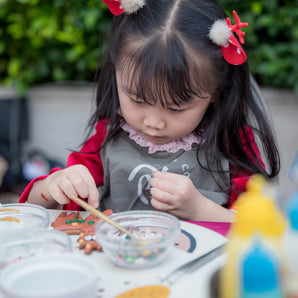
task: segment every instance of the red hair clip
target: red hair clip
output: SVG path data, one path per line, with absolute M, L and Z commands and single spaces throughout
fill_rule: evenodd
M 243 64 L 246 60 L 246 54 L 236 38 L 233 33 L 234 31 L 238 35 L 240 43 L 244 44 L 244 38 L 245 32 L 241 32 L 241 28 L 248 26 L 248 23 L 242 23 L 236 11 L 233 11 L 233 15 L 236 22 L 236 24 L 232 25 L 230 17 L 225 20 L 219 20 L 215 21 L 210 30 L 209 35 L 210 39 L 217 45 L 221 46 L 224 59 L 229 63 L 234 65 L 238 65 Z
M 129 14 L 136 12 L 137 10 L 141 8 L 145 5 L 145 1 L 143 0 L 102 0 L 108 7 L 112 14 L 113 14 L 117 16 L 125 12 Z

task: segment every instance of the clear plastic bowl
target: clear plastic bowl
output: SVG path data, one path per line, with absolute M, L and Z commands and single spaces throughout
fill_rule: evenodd
M 51 229 L 41 228 L 24 228 L 22 229 L 13 229 L 8 233 L 0 232 L 0 269 L 6 266 L 11 263 L 17 262 L 30 257 L 51 253 L 72 252 L 72 244 L 71 237 L 67 234 L 63 232 Z
M 20 228 L 32 228 L 36 227 L 41 228 L 45 228 L 49 227 L 50 221 L 49 211 L 45 208 L 38 205 L 32 204 L 24 204 L 19 203 L 15 204 L 6 204 L 0 205 L 0 231 L 7 231 L 11 229 Z
M 6 266 L 0 273 L 0 289 L 4 297 L 17 298 L 69 298 L 96 297 L 96 290 L 98 278 L 98 266 L 94 260 L 88 256 L 76 254 L 51 254 L 38 256 L 20 261 Z
M 131 211 L 116 213 L 109 216 L 112 220 L 130 231 L 135 238 L 131 239 L 111 225 L 100 219 L 95 226 L 95 230 L 96 240 L 102 247 L 105 254 L 116 264 L 122 267 L 131 268 L 146 268 L 157 264 L 163 261 L 179 236 L 180 232 L 180 223 L 177 218 L 167 213 L 156 211 L 150 211 L 142 210 L 140 211 Z

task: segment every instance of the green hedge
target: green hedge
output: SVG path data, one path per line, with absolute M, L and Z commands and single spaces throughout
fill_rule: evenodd
M 105 38 L 109 28 L 111 16 L 105 5 L 99 0 L 0 0 L 0 83 L 15 86 L 20 92 L 24 92 L 28 86 L 46 82 L 73 80 L 83 80 L 92 81 L 98 64 L 106 50 Z
M 106 50 L 106 36 L 110 26 L 111 15 L 101 0 L 0 0 L 0 84 L 12 85 L 22 92 L 29 86 L 47 82 L 71 80 L 83 80 L 92 81 L 97 67 Z M 286 0 L 282 1 L 274 0 L 218 0 L 230 16 L 232 10 L 236 9 L 242 20 L 248 22 L 249 26 L 245 29 L 245 46 L 249 59 L 252 73 L 261 85 L 294 89 L 298 92 L 298 0 Z

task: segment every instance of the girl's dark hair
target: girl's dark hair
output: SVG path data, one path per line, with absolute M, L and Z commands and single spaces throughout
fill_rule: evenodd
M 206 113 L 197 130 L 205 140 L 202 145 L 207 148 L 205 158 L 207 162 L 199 160 L 200 164 L 209 169 L 216 164 L 223 180 L 218 182 L 224 191 L 228 192 L 230 185 L 221 166 L 222 158 L 228 159 L 231 168 L 235 169 L 231 176 L 241 173 L 245 176 L 252 173 L 261 173 L 269 178 L 277 176 L 279 169 L 279 157 L 270 125 L 262 109 L 253 96 L 251 91 L 250 72 L 247 62 L 238 66 L 232 65 L 224 60 L 220 47 L 216 45 L 209 39 L 208 34 L 211 26 L 218 19 L 225 19 L 227 16 L 224 11 L 215 1 L 207 0 L 147 0 L 145 6 L 136 13 L 129 15 L 123 14 L 114 18 L 108 48 L 107 57 L 98 79 L 96 102 L 96 109 L 90 121 L 91 129 L 100 119 L 109 119 L 109 128 L 105 143 L 120 131 L 119 125 L 122 118 L 118 115 L 119 103 L 116 80 L 116 69 L 127 73 L 127 86 L 131 86 L 131 92 L 137 97 L 147 102 L 151 103 L 157 100 L 164 106 L 174 103 L 178 105 L 195 97 L 203 97 L 205 92 L 211 93 L 212 101 Z M 251 147 L 246 128 L 251 127 L 259 141 L 262 154 L 267 166 L 266 170 L 257 158 L 255 150 Z M 243 148 L 243 138 L 249 147 L 249 155 Z

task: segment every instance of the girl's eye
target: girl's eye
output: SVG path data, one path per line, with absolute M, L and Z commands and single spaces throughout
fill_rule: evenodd
M 180 113 L 184 111 L 184 109 L 178 109 L 172 108 L 168 108 L 168 110 L 174 113 Z
M 131 99 L 132 102 L 136 104 L 141 105 L 145 104 L 143 101 L 134 99 Z

